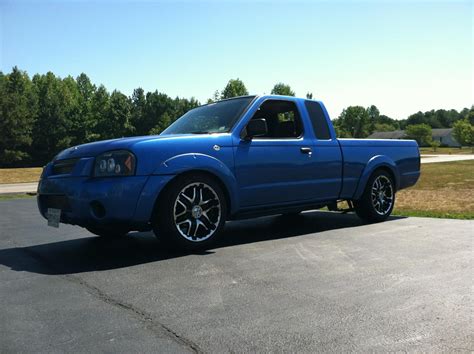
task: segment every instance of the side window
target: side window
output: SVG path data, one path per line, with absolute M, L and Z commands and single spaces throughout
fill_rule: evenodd
M 268 129 L 268 134 L 259 138 L 271 138 L 275 139 L 280 138 L 297 138 L 301 136 L 303 132 L 302 122 L 297 108 L 294 102 L 281 100 L 266 100 L 259 108 L 252 119 L 260 119 L 264 118 L 266 120 Z
M 308 112 L 315 134 L 317 139 L 322 140 L 327 140 L 331 139 L 330 131 L 328 125 L 327 121 L 321 106 L 318 102 L 312 101 L 305 101 L 305 106 Z

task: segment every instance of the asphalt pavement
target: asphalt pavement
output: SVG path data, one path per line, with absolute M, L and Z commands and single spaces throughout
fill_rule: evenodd
M 137 233 L 112 241 L 93 236 L 79 227 L 61 225 L 59 229 L 50 228 L 37 212 L 34 199 L 0 201 L 0 352 L 224 352 L 327 352 L 368 351 L 473 352 L 473 249 L 474 221 L 394 217 L 385 223 L 365 225 L 354 216 L 323 212 L 308 212 L 291 219 L 279 216 L 227 223 L 223 240 L 212 249 L 198 254 L 169 253 L 150 233 Z

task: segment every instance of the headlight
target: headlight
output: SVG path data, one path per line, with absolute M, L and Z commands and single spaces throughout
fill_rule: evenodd
M 98 177 L 109 176 L 123 176 L 134 175 L 135 171 L 135 165 L 136 161 L 135 157 L 131 152 L 124 150 L 117 150 L 104 153 L 96 157 L 95 162 L 94 172 L 94 176 Z

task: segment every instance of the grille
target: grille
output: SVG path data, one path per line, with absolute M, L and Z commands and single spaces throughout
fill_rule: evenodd
M 52 170 L 53 171 L 52 175 L 66 174 L 70 174 L 74 168 L 78 160 L 79 159 L 67 159 L 65 160 L 61 160 L 54 162 Z

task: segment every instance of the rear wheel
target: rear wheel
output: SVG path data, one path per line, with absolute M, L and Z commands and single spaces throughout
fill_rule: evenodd
M 197 173 L 179 177 L 164 193 L 154 217 L 153 226 L 155 234 L 167 244 L 171 246 L 189 250 L 201 249 L 207 247 L 217 239 L 224 226 L 227 209 L 223 190 L 215 180 L 207 175 Z
M 128 230 L 120 229 L 121 228 L 105 227 L 86 227 L 87 230 L 92 233 L 98 236 L 106 238 L 119 238 L 125 236 L 128 232 Z
M 393 209 L 395 201 L 395 189 L 393 180 L 390 174 L 383 170 L 378 170 L 373 173 L 368 182 L 362 196 L 359 200 L 355 200 L 354 203 L 355 211 L 359 217 L 369 222 L 378 222 L 386 220 L 390 215 Z

